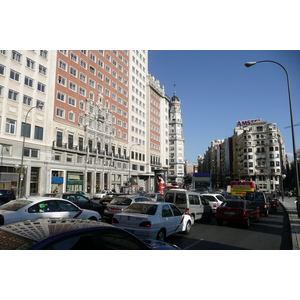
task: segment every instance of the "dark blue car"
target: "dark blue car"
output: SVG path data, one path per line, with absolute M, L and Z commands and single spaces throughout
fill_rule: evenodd
M 37 219 L 7 224 L 0 227 L 0 235 L 1 237 L 0 250 L 91 250 L 170 250 L 179 249 L 177 246 L 162 242 L 153 240 L 147 240 L 143 241 L 126 231 L 109 224 L 95 221 L 79 219 Z

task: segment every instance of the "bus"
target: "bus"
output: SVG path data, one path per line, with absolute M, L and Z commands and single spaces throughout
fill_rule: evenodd
M 230 182 L 231 192 L 232 195 L 240 195 L 243 199 L 247 191 L 255 191 L 255 182 L 251 181 L 246 181 L 240 180 L 242 181 L 232 181 Z

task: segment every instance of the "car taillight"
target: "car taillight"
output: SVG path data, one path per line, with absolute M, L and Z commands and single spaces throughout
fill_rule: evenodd
M 112 224 L 118 224 L 119 223 L 117 219 L 113 218 L 112 220 Z
M 4 225 L 4 216 L 2 215 L 0 215 L 0 225 Z
M 141 223 L 138 225 L 141 227 L 151 227 L 151 221 L 145 221 Z
M 189 208 L 186 208 L 185 210 L 185 214 L 189 214 Z
M 264 208 L 267 208 L 267 205 L 265 203 Z
M 215 201 L 213 204 L 213 207 L 216 207 L 217 205 L 217 203 Z

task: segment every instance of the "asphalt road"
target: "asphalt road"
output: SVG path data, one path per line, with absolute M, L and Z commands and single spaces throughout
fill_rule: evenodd
M 262 216 L 260 219 L 259 223 L 252 223 L 250 227 L 246 228 L 242 226 L 225 223 L 221 226 L 219 226 L 214 218 L 209 223 L 201 222 L 195 222 L 189 235 L 182 233 L 171 236 L 166 239 L 166 242 L 173 243 L 185 250 L 292 250 L 291 232 L 290 229 L 288 216 L 282 207 L 279 207 L 277 211 L 270 213 L 268 217 Z

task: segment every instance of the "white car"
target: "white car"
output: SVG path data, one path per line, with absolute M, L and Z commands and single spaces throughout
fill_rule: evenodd
M 94 194 L 93 197 L 94 200 L 100 199 L 104 197 L 104 196 L 108 194 L 113 193 L 112 191 L 104 190 L 102 191 L 101 191 L 97 193 Z
M 191 217 L 187 214 L 183 214 L 176 205 L 171 203 L 153 202 L 148 203 L 146 202 L 138 202 L 130 205 L 121 213 L 115 214 L 112 221 L 112 224 L 128 231 L 141 238 L 150 239 L 154 239 L 164 241 L 167 236 L 180 232 L 184 232 L 189 235 L 192 224 Z
M 34 219 L 45 218 L 67 218 L 88 219 L 97 221 L 101 221 L 101 217 L 98 212 L 90 210 L 82 209 L 77 206 L 73 203 L 67 200 L 63 199 L 44 197 L 30 197 L 10 201 L 0 207 L 0 225 L 8 224 L 19 221 Z
M 202 197 L 209 201 L 209 203 L 212 208 L 212 212 L 215 213 L 216 213 L 216 209 L 222 204 L 225 199 L 221 194 L 213 194 L 208 193 L 204 194 L 201 194 Z

